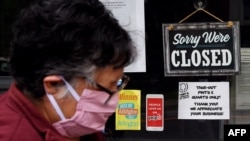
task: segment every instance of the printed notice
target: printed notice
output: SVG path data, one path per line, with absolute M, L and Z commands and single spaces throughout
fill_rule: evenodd
M 241 63 L 250 63 L 250 49 L 248 48 L 243 48 L 242 46 L 241 51 Z
M 146 68 L 145 49 L 145 33 L 144 4 L 144 0 L 101 0 L 101 1 L 105 6 L 105 7 L 111 11 L 115 18 L 117 18 L 119 22 L 130 34 L 132 38 L 133 39 L 138 51 L 138 56 L 134 63 L 125 68 L 125 72 L 146 72 Z
M 119 99 L 118 106 L 116 110 L 116 127 L 115 125 L 116 130 L 140 130 L 141 128 L 141 111 L 140 113 L 141 106 L 141 102 L 140 104 L 141 99 L 140 90 L 122 90 L 119 94 Z
M 178 119 L 229 119 L 230 114 L 229 111 L 229 82 L 179 82 L 178 109 Z
M 246 110 L 240 114 L 245 114 L 249 113 L 247 112 L 250 108 L 250 63 L 246 63 L 242 62 L 241 65 L 241 74 L 236 76 L 236 91 L 235 100 L 236 98 L 235 105 L 237 110 Z M 244 118 L 245 120 L 245 122 L 250 123 L 249 118 Z M 250 55 L 250 50 L 248 50 L 249 55 Z M 249 61 L 250 61 L 250 57 L 249 56 Z M 247 50 L 245 53 L 246 54 Z

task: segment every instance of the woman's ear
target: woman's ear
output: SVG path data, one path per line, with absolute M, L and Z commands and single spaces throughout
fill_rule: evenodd
M 51 76 L 46 76 L 43 80 L 44 90 L 45 88 L 46 93 L 51 94 L 53 95 L 58 93 L 58 88 L 57 86 L 62 83 L 62 80 L 59 76 L 55 75 L 49 75 Z

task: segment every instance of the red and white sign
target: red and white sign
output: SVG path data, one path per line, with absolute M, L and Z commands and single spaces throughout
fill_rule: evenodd
M 164 121 L 164 98 L 162 94 L 147 94 L 146 97 L 146 130 L 149 131 L 163 131 Z

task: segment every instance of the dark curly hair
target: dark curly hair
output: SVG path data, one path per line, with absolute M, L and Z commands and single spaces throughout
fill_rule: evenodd
M 128 32 L 120 26 L 117 20 L 112 16 L 111 12 L 106 9 L 102 3 L 97 0 L 41 0 L 20 12 L 20 16 L 14 24 L 13 27 L 13 39 L 11 43 L 11 55 L 10 57 L 11 73 L 15 80 L 17 87 L 22 90 L 26 90 L 32 93 L 34 97 L 38 98 L 43 96 L 45 93 L 43 86 L 43 78 L 48 75 L 62 75 L 65 79 L 70 80 L 75 77 L 81 76 L 82 77 L 87 76 L 94 72 L 97 69 L 109 65 L 113 65 L 114 69 L 127 66 L 135 60 L 136 53 L 136 49 Z

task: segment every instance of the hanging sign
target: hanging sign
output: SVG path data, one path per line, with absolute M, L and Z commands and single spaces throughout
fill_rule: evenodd
M 205 76 L 214 75 L 233 75 L 239 73 L 240 64 L 239 39 L 239 22 L 216 22 L 214 23 L 195 23 L 167 24 L 163 24 L 163 40 L 164 54 L 165 76 L 191 76 L 189 75 L 197 76 L 201 75 Z
M 229 110 L 230 112 L 229 105 L 229 82 L 179 82 L 178 113 L 178 119 L 229 119 L 230 115 Z

